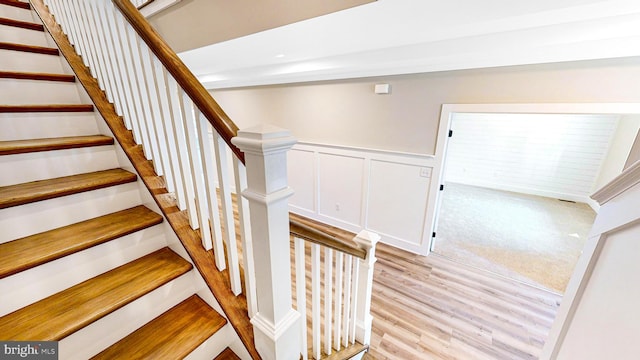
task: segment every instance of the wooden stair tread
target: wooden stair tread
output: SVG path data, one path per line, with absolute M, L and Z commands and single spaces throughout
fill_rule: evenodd
M 213 360 L 240 360 L 240 357 L 235 354 L 231 349 L 227 347 Z
M 8 71 L 0 71 L 0 78 L 12 79 L 35 80 L 55 81 L 62 82 L 75 82 L 75 75 L 60 74 L 44 73 L 26 72 Z
M 190 353 L 225 325 L 227 321 L 197 295 L 193 295 L 97 355 L 92 359 L 182 359 Z
M 44 232 L 5 243 L 0 245 L 0 250 L 3 260 L 0 264 L 0 279 L 54 260 L 83 250 L 163 222 L 163 217 L 141 205 L 136 207 Z
M 27 52 L 43 54 L 48 55 L 59 55 L 59 50 L 56 48 L 47 47 L 31 45 L 21 44 L 14 43 L 0 42 L 0 50 L 7 50 Z
M 137 175 L 122 169 L 112 169 L 95 172 L 80 174 L 45 180 L 42 180 L 19 184 L 0 187 L 0 209 L 73 194 L 117 185 L 136 181 Z
M 164 248 L 155 252 L 102 274 L 0 318 L 0 339 L 21 341 L 26 340 L 57 341 L 139 298 L 191 270 L 192 265 L 168 248 Z
M 102 135 L 93 135 L 91 136 L 80 136 L 23 140 L 5 141 L 0 141 L 0 155 L 6 155 L 45 151 L 56 150 L 70 149 L 97 146 L 113 145 L 115 140 L 111 137 Z
M 30 9 L 30 4 L 27 2 L 15 0 L 0 0 L 0 4 L 5 5 L 16 7 L 24 9 Z
M 9 26 L 38 31 L 43 31 L 44 33 L 44 26 L 41 24 L 34 23 L 30 22 L 11 19 L 7 18 L 0 17 L 0 25 L 4 25 Z
M 92 104 L 52 104 L 48 105 L 0 105 L 0 113 L 31 113 L 54 112 L 93 112 L 94 109 Z

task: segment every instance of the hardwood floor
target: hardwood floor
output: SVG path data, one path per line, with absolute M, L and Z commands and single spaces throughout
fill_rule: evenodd
M 379 242 L 377 246 L 371 311 L 373 316 L 373 332 L 369 351 L 364 358 L 368 360 L 417 360 L 434 359 L 461 360 L 538 359 L 561 300 L 561 296 L 538 288 L 453 262 L 437 255 L 423 256 L 413 254 Z M 307 290 L 307 316 L 310 325 L 310 290 Z M 310 267 L 306 274 L 310 282 Z M 240 258 L 243 250 L 239 247 Z M 295 284 L 293 294 L 295 299 Z
M 375 266 L 373 300 L 372 298 L 373 334 L 368 359 L 537 359 L 540 353 L 560 301 L 560 296 L 457 264 L 436 255 L 424 257 L 405 252 L 380 243 L 377 249 L 377 262 Z

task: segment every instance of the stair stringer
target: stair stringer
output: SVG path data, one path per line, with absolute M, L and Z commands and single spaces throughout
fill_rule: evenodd
M 211 354 L 217 354 L 228 347 L 242 359 L 260 359 L 253 343 L 253 332 L 246 311 L 246 298 L 242 295 L 235 297 L 231 292 L 227 272 L 219 272 L 215 267 L 211 253 L 204 250 L 201 245 L 199 231 L 189 230 L 188 239 L 180 239 L 175 228 L 185 228 L 179 224 L 186 221 L 186 215 L 175 206 L 175 201 L 168 195 L 162 178 L 156 175 L 152 163 L 145 158 L 141 146 L 135 144 L 132 134 L 124 126 L 122 118 L 118 116 L 115 109 L 79 57 L 75 52 L 58 25 L 54 23 L 48 12 L 43 13 L 40 6 L 42 1 L 32 1 L 32 5 L 48 31 L 47 36 L 50 46 L 59 48 L 61 52 L 61 63 L 64 73 L 76 75 L 78 80 L 76 84 L 81 102 L 94 103 L 96 108 L 95 117 L 100 134 L 114 137 L 117 159 L 119 167 L 138 175 L 137 185 L 141 199 L 141 203 L 164 217 L 166 221 L 156 226 L 164 229 L 166 245 L 172 250 L 193 264 L 196 270 L 184 275 L 191 276 L 195 292 L 215 310 L 228 320 L 227 324 L 217 333 L 195 350 L 188 358 L 211 358 Z M 232 298 L 241 305 L 230 307 L 235 310 L 234 316 L 228 316 L 229 306 L 223 308 L 218 301 L 219 297 Z M 237 328 L 242 326 L 244 334 L 250 332 L 250 339 L 240 337 Z M 194 255 L 194 243 L 199 247 Z M 194 261 L 195 254 L 200 261 Z M 185 242 L 191 244 L 185 248 Z M 242 321 L 238 322 L 239 316 Z

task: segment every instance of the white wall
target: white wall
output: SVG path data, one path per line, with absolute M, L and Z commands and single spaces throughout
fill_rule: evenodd
M 640 130 L 637 135 L 630 151 L 629 156 L 624 166 L 624 169 L 627 169 L 637 161 L 640 160 Z
M 605 159 L 600 170 L 600 172 L 592 190 L 595 191 L 605 185 L 612 180 L 622 172 L 629 157 L 631 149 L 640 129 L 640 115 L 622 115 L 619 121 L 615 132 L 612 138 L 610 146 Z
M 637 279 L 640 268 L 638 257 L 640 250 L 640 209 L 637 205 L 640 200 L 640 164 L 635 164 L 593 196 L 602 203 L 591 233 L 569 283 L 543 351 L 541 359 L 557 359 L 564 360 L 583 359 L 588 360 L 611 359 L 635 359 L 640 352 L 638 337 L 640 333 L 640 312 L 637 307 L 640 302 L 640 289 L 637 285 Z
M 307 143 L 299 143 L 288 154 L 289 185 L 296 191 L 290 201 L 291 211 L 355 232 L 365 229 L 380 234 L 382 241 L 413 252 L 426 253 L 430 236 L 430 229 L 425 229 L 428 198 L 434 157 L 412 154 L 376 151 L 367 149 L 341 147 Z
M 640 242 L 637 238 L 640 234 L 640 223 L 609 235 L 606 240 L 574 316 L 557 359 L 628 359 L 637 357 L 640 352 L 640 343 L 637 336 L 640 332 L 640 312 L 636 308 L 640 302 L 640 286 L 628 286 L 637 283 L 636 275 L 640 273 L 640 263 L 636 257 L 640 252 Z
M 455 113 L 452 118 L 451 127 L 454 136 L 449 139 L 446 155 L 444 179 L 451 182 L 583 202 L 588 201 L 618 122 L 618 115 L 537 114 L 501 114 Z M 629 151 L 630 143 L 624 142 L 617 152 Z M 626 156 L 624 156 L 617 172 L 614 177 L 621 172 Z M 613 161 L 619 158 L 618 154 L 612 154 Z
M 217 90 L 211 91 L 214 97 L 239 127 L 243 128 L 260 123 L 269 123 L 291 130 L 300 141 L 433 155 L 436 148 L 436 137 L 442 104 L 587 103 L 640 103 L 640 57 L 616 59 L 455 71 L 285 85 Z M 376 83 L 390 83 L 391 95 L 376 95 L 373 90 Z

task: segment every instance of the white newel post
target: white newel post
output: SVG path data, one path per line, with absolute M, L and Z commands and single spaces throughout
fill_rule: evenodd
M 287 152 L 296 142 L 289 131 L 269 125 L 260 125 L 239 132 L 232 142 L 244 152 L 247 178 L 247 188 L 242 194 L 249 202 L 256 282 L 258 313 L 250 320 L 253 325 L 256 349 L 263 359 L 268 360 L 298 359 L 300 355 L 300 314 L 292 308 L 288 198 L 294 193 L 287 183 Z
M 370 313 L 373 283 L 374 265 L 376 261 L 375 253 L 376 243 L 380 240 L 380 236 L 369 231 L 363 230 L 354 239 L 363 249 L 367 250 L 366 259 L 359 259 L 359 273 L 356 315 L 356 340 L 365 345 L 370 344 L 373 317 Z

